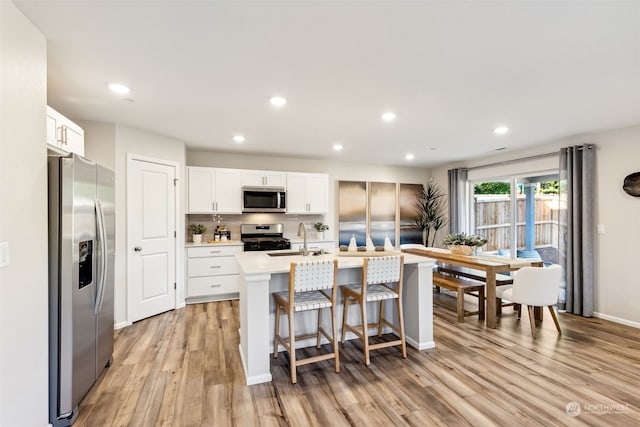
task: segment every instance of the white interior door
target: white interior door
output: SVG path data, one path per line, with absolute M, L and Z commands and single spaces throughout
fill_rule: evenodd
M 133 322 L 175 308 L 176 256 L 175 249 L 176 205 L 175 188 L 176 166 L 132 158 L 128 158 L 127 188 L 128 224 L 128 280 L 129 320 Z

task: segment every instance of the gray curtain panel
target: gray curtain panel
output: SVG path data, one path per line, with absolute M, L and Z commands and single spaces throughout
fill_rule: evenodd
M 448 201 L 449 211 L 449 230 L 453 233 L 465 231 L 465 217 L 467 213 L 467 199 L 466 195 L 467 169 L 460 168 L 448 170 L 448 192 L 449 197 Z
M 594 214 L 595 188 L 594 179 L 596 145 L 569 146 L 560 150 L 560 203 L 566 208 L 561 211 L 560 220 L 560 261 L 563 266 L 565 277 L 559 300 L 559 308 L 564 308 L 567 312 L 588 317 L 592 317 L 594 307 L 595 275 L 594 271 L 595 223 Z

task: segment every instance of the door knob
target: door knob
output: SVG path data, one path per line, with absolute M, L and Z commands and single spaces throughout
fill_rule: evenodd
M 134 249 L 134 251 L 138 252 L 142 251 L 142 247 L 139 246 L 135 246 Z

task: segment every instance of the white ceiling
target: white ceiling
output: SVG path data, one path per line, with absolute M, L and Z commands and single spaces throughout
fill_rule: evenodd
M 562 2 L 278 1 L 51 1 L 13 1 L 48 39 L 49 104 L 73 119 L 115 122 L 149 130 L 185 141 L 189 148 L 335 159 L 368 163 L 425 166 L 489 155 L 497 148 L 518 149 L 576 134 L 640 124 L 640 2 Z M 106 83 L 116 81 L 132 87 L 131 102 L 108 93 Z M 279 111 L 269 105 L 268 98 L 279 93 L 290 101 Z M 388 109 L 398 113 L 395 123 L 383 123 L 379 116 Z M 493 135 L 492 128 L 503 123 L 512 129 L 504 136 Z M 247 138 L 241 146 L 231 139 L 238 132 Z M 330 147 L 338 140 L 346 147 L 337 154 Z M 409 151 L 416 155 L 411 163 L 403 158 Z

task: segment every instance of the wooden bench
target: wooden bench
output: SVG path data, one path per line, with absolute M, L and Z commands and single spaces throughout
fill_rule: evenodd
M 461 277 L 465 277 L 471 279 L 482 282 L 486 282 L 486 272 L 463 267 L 454 266 L 450 265 L 445 265 L 443 266 L 438 266 L 438 272 L 441 272 Z M 496 286 L 509 285 L 513 284 L 513 278 L 506 274 L 496 274 Z
M 438 272 L 446 273 L 454 276 L 463 277 L 482 282 L 486 281 L 486 272 L 468 268 L 449 265 L 438 266 Z M 496 274 L 496 286 L 513 285 L 513 279 L 510 275 L 504 274 Z M 496 314 L 501 316 L 502 307 L 514 306 L 515 311 L 519 309 L 516 303 L 504 303 L 500 298 L 496 298 Z
M 453 276 L 438 272 L 433 272 L 433 282 L 434 286 L 444 288 L 456 292 L 457 296 L 457 304 L 455 306 L 440 302 L 435 302 L 447 307 L 456 309 L 457 313 L 457 321 L 463 324 L 465 316 L 478 314 L 480 320 L 483 320 L 485 315 L 485 296 L 484 283 Z M 477 292 L 479 311 L 465 311 L 464 306 L 464 297 L 467 293 L 471 294 L 473 292 Z

